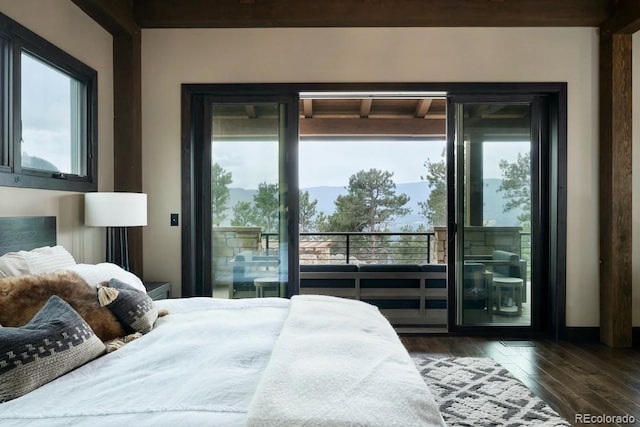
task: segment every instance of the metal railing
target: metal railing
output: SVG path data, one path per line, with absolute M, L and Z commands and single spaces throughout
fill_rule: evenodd
M 391 263 L 429 263 L 433 261 L 432 257 L 435 251 L 435 232 L 371 232 L 367 233 L 355 232 L 300 232 L 300 263 L 314 263 L 318 264 L 329 263 L 357 263 L 361 264 L 370 263 L 386 264 Z M 278 233 L 262 233 L 262 240 L 263 250 L 267 255 L 278 249 Z
M 300 232 L 300 263 L 430 263 L 435 262 L 435 232 L 374 232 L 370 233 L 352 232 Z M 277 252 L 278 246 L 278 233 L 263 232 L 262 237 L 262 251 L 268 255 Z M 531 233 L 522 231 L 520 235 L 520 256 L 530 264 L 531 250 Z

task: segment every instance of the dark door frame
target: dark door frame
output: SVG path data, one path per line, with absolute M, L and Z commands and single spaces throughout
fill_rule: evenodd
M 450 94 L 448 102 L 448 132 L 447 139 L 448 165 L 455 165 L 455 143 L 456 121 L 454 103 L 515 102 L 530 102 L 532 117 L 531 127 L 532 139 L 536 140 L 536 146 L 532 148 L 532 203 L 532 230 L 539 231 L 531 237 L 537 241 L 533 248 L 532 280 L 536 281 L 538 294 L 532 297 L 531 326 L 469 326 L 457 325 L 456 286 L 449 286 L 449 331 L 454 334 L 469 335 L 523 336 L 546 336 L 556 339 L 566 337 L 566 167 L 567 163 L 566 148 L 566 84 L 560 83 L 540 90 L 533 85 L 521 85 L 508 93 L 500 94 L 483 91 Z M 448 187 L 449 237 L 448 254 L 448 283 L 456 283 L 457 273 L 455 266 L 456 254 L 456 234 L 462 225 L 456 223 L 455 213 L 457 188 L 453 185 Z M 455 183 L 455 167 L 448 167 L 448 182 Z
M 213 290 L 211 264 L 212 257 L 211 240 L 212 236 L 211 221 L 211 144 L 206 141 L 211 141 L 211 106 L 215 103 L 277 103 L 286 105 L 283 119 L 285 141 L 291 141 L 282 156 L 286 164 L 285 177 L 288 187 L 285 191 L 286 195 L 286 213 L 290 219 L 286 225 L 289 237 L 288 244 L 288 280 L 286 291 L 288 297 L 298 293 L 298 208 L 297 142 L 298 138 L 298 96 L 268 91 L 258 92 L 254 91 L 230 90 L 228 86 L 188 84 L 183 84 L 182 89 L 182 156 L 181 161 L 182 175 L 182 296 L 211 296 Z
M 445 92 L 450 96 L 538 95 L 548 99 L 548 128 L 539 130 L 548 133 L 548 151 L 544 160 L 549 168 L 541 172 L 547 174 L 547 185 L 540 195 L 546 200 L 545 227 L 548 240 L 545 245 L 547 264 L 544 274 L 543 298 L 546 302 L 541 309 L 540 323 L 533 328 L 455 328 L 455 306 L 449 303 L 449 328 L 451 334 L 490 334 L 515 336 L 519 335 L 528 336 L 538 334 L 557 339 L 567 337 L 566 318 L 566 244 L 567 124 L 567 84 L 563 82 L 528 83 L 299 83 L 285 84 L 275 83 L 253 84 L 183 84 L 181 96 L 182 198 L 182 296 L 205 295 L 211 284 L 211 273 L 206 262 L 207 250 L 197 235 L 204 236 L 205 242 L 210 242 L 210 231 L 203 227 L 204 216 L 202 206 L 207 200 L 199 195 L 202 190 L 197 183 L 197 175 L 203 171 L 203 159 L 197 149 L 204 136 L 193 131 L 200 126 L 202 130 L 203 97 L 228 95 L 283 96 L 297 97 L 300 92 L 333 91 Z M 290 257 L 295 257 L 295 263 L 290 264 L 292 269 L 289 296 L 297 292 L 297 253 L 290 252 Z M 290 176 L 292 185 L 289 191 L 298 189 L 297 176 Z M 449 285 L 449 301 L 455 301 L 455 287 Z M 448 135 L 455 130 L 455 124 L 449 120 L 447 124 Z M 291 234 L 297 247 L 297 220 Z M 453 151 L 448 147 L 448 164 L 453 164 Z M 455 272 L 449 267 L 449 281 L 456 281 Z M 290 121 L 297 123 L 297 115 L 289 112 Z M 298 206 L 288 206 L 297 217 Z M 452 209 L 453 200 L 449 197 L 448 208 Z M 449 182 L 454 182 L 452 177 L 448 177 Z M 296 123 L 295 130 L 297 136 L 298 127 Z M 456 224 L 449 224 L 450 229 Z

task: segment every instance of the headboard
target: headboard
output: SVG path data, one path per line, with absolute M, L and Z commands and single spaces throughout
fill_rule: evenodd
M 39 247 L 56 245 L 56 217 L 52 216 L 47 216 L 43 217 L 0 217 L 0 256 L 8 252 L 23 250 L 30 250 Z

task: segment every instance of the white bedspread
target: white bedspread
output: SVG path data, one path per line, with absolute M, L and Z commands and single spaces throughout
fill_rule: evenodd
M 416 420 L 412 425 L 432 425 L 441 419 L 430 394 L 390 326 L 372 307 L 365 304 L 326 297 L 295 297 L 292 301 L 278 298 L 233 300 L 198 298 L 157 301 L 159 307 L 169 309 L 171 314 L 158 320 L 153 331 L 114 352 L 101 357 L 22 397 L 0 404 L 0 426 L 7 426 L 225 426 L 262 425 L 279 426 L 263 412 L 280 406 L 277 417 L 304 416 L 315 400 L 329 399 L 310 411 L 312 424 L 337 425 L 330 420 L 344 420 L 350 411 L 353 425 L 378 425 L 391 426 L 404 419 Z M 323 386 L 321 372 L 339 375 Z M 407 418 L 403 418 L 397 407 L 406 403 Z M 285 377 L 292 381 L 286 386 L 281 384 Z M 352 330 L 359 338 L 351 338 L 348 331 Z M 402 391 L 406 397 L 392 396 Z M 292 339 L 302 339 L 298 345 Z
M 289 299 L 261 299 L 229 300 L 205 298 L 157 301 L 158 306 L 169 308 L 169 316 L 158 319 L 154 330 L 120 349 L 95 360 L 20 398 L 0 404 L 0 426 L 145 426 L 240 426 L 246 423 L 247 410 L 262 372 L 267 363 L 273 346 L 288 312 Z
M 289 314 L 255 394 L 249 414 L 248 426 L 377 426 L 381 427 L 434 426 L 445 425 L 435 401 L 388 321 L 379 314 L 377 308 L 357 301 L 312 295 L 293 297 Z

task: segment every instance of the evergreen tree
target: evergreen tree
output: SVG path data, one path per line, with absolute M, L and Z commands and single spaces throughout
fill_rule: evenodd
M 346 195 L 339 195 L 335 201 L 336 210 L 327 220 L 333 231 L 345 231 L 370 232 L 383 231 L 392 219 L 403 216 L 410 212 L 410 209 L 403 207 L 409 202 L 409 197 L 405 194 L 396 195 L 396 186 L 392 179 L 393 172 L 371 169 L 367 171 L 360 171 L 350 177 Z
M 428 160 L 423 164 L 427 170 L 427 175 L 420 178 L 426 180 L 431 191 L 428 198 L 425 202 L 417 202 L 421 209 L 421 215 L 425 217 L 431 226 L 445 226 L 447 222 L 447 188 L 446 184 L 447 180 L 446 172 L 445 151 L 443 148 L 442 155 L 442 159 L 435 162 Z
M 259 184 L 256 194 L 253 197 L 253 203 L 247 202 L 240 202 L 235 205 L 233 209 L 234 216 L 231 222 L 232 226 L 257 226 L 262 227 L 262 232 L 277 232 L 279 219 L 279 190 L 277 184 L 268 184 L 264 182 Z
M 218 163 L 214 163 L 211 171 L 212 181 L 211 185 L 212 223 L 218 227 L 227 217 L 226 210 L 227 212 L 230 195 L 228 186 L 232 183 L 232 173 L 224 170 Z
M 514 209 L 520 209 L 522 212 L 518 217 L 521 223 L 528 224 L 531 218 L 531 167 L 530 152 L 523 155 L 519 153 L 516 161 L 512 163 L 502 160 L 498 163 L 502 174 L 502 181 L 498 191 L 504 191 L 503 197 L 506 202 L 502 211 L 507 212 Z
M 318 199 L 310 200 L 310 196 L 308 191 L 300 191 L 299 198 L 299 232 L 307 232 L 316 231 L 317 223 L 316 223 L 318 214 L 317 211 L 317 207 Z
M 254 207 L 252 203 L 246 201 L 242 201 L 233 206 L 233 217 L 231 221 L 231 226 L 257 226 L 258 220 L 256 216 Z
M 425 235 L 401 235 L 399 240 L 392 242 L 391 244 L 393 256 L 393 262 L 398 263 L 416 263 L 421 264 L 431 262 L 427 258 L 427 247 L 428 237 Z M 423 224 L 420 224 L 415 231 L 411 226 L 406 225 L 401 228 L 401 232 L 405 233 L 418 232 L 423 233 L 428 231 Z

